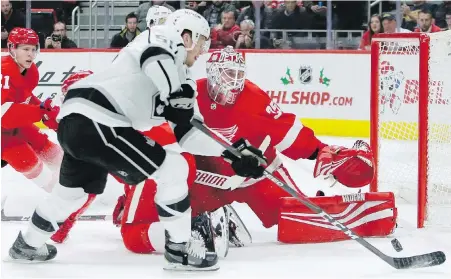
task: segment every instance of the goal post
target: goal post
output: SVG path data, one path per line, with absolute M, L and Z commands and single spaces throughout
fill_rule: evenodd
M 394 191 L 396 196 L 417 205 L 417 227 L 432 226 L 451 227 L 451 31 L 428 34 L 417 33 L 378 34 L 373 37 L 371 48 L 371 105 L 370 120 L 371 124 L 370 139 L 376 162 L 376 177 L 370 187 L 370 191 Z

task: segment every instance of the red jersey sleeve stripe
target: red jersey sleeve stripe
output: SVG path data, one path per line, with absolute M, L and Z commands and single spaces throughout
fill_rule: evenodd
M 1 105 L 1 117 L 5 116 L 4 115 L 10 108 L 13 104 L 13 102 L 5 102 L 5 103 Z
M 285 136 L 275 147 L 279 152 L 282 152 L 292 146 L 299 134 L 303 127 L 302 123 L 297 119 L 293 117 L 294 121 L 294 122 L 290 129 L 288 131 Z

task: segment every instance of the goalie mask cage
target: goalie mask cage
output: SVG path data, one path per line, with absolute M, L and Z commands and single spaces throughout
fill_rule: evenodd
M 370 187 L 371 191 L 393 191 L 397 197 L 417 206 L 417 226 L 451 227 L 451 31 L 435 33 L 414 33 L 380 34 L 373 37 L 371 48 L 371 141 L 376 163 L 376 177 Z

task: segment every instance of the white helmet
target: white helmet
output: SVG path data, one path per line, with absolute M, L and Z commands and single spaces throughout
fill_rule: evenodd
M 167 18 L 165 25 L 169 25 L 173 27 L 179 35 L 182 35 L 183 31 L 186 30 L 190 31 L 192 34 L 193 46 L 186 49 L 188 50 L 192 49 L 197 43 L 201 35 L 207 39 L 203 47 L 203 52 L 208 52 L 210 44 L 210 28 L 208 23 L 206 19 L 198 13 L 192 10 L 188 9 L 179 9 L 170 14 Z
M 246 76 L 246 69 L 244 57 L 239 53 L 234 50 L 232 46 L 227 46 L 225 49 L 219 50 L 213 52 L 207 62 L 207 83 L 208 93 L 211 99 L 217 103 L 223 105 L 231 105 L 235 103 L 238 96 L 242 91 L 244 87 Z
M 147 13 L 146 18 L 147 27 L 149 28 L 154 25 L 160 25 L 164 24 L 167 18 L 172 12 L 171 10 L 163 6 L 156 5 L 152 5 L 154 6 L 150 7 Z

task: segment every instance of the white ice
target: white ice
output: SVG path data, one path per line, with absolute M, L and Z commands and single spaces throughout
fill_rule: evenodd
M 228 256 L 220 261 L 221 269 L 215 272 L 193 273 L 168 272 L 162 269 L 164 262 L 162 255 L 140 255 L 129 252 L 122 243 L 119 229 L 112 225 L 111 221 L 80 221 L 73 229 L 67 242 L 58 246 L 57 258 L 47 263 L 21 264 L 5 261 L 8 257 L 8 250 L 20 230 L 26 228 L 26 222 L 1 222 L 1 276 L 7 278 L 27 277 L 56 278 L 70 277 L 81 278 L 212 278 L 367 278 L 451 278 L 451 265 L 449 261 L 440 266 L 428 268 L 408 270 L 396 270 L 352 240 L 332 243 L 288 245 L 277 242 L 277 228 L 265 229 L 257 218 L 245 204 L 233 204 L 250 230 L 253 237 L 253 243 L 247 247 L 230 249 Z M 415 207 L 397 199 L 399 213 L 398 228 L 392 237 L 367 240 L 387 254 L 393 256 L 408 256 L 440 250 L 447 254 L 451 254 L 451 229 L 415 229 Z M 6 196 L 5 211 L 7 215 L 31 214 L 36 202 L 42 194 L 32 185 L 9 168 L 5 168 L 2 174 L 2 202 Z M 328 194 L 348 193 L 351 191 L 339 185 L 328 189 L 328 182 L 312 178 L 312 162 L 286 160 L 285 164 L 296 181 L 307 194 L 314 194 L 318 189 L 322 189 Z M 105 195 L 99 199 L 89 213 L 110 213 L 117 197 L 122 189 L 120 185 L 110 180 Z M 354 139 L 330 138 L 323 137 L 322 141 L 340 145 L 351 146 Z M 398 238 L 404 248 L 403 252 L 396 253 L 389 242 L 394 237 Z

